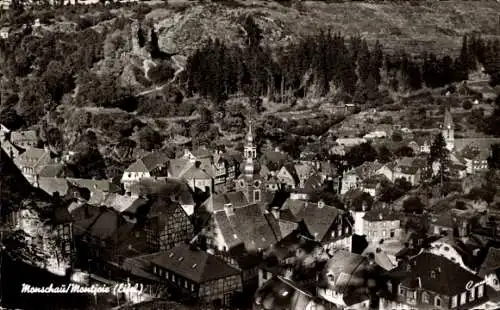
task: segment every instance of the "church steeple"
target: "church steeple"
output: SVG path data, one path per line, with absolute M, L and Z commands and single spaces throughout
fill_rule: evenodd
M 250 177 L 252 177 L 256 171 L 256 169 L 254 161 L 257 157 L 257 150 L 255 145 L 254 144 L 254 138 L 252 130 L 252 123 L 250 120 L 248 132 L 246 136 L 244 150 L 245 162 L 244 169 L 243 173 L 244 171 L 245 176 Z
M 449 151 L 451 151 L 454 147 L 454 124 L 450 109 L 448 107 L 445 112 L 445 113 L 442 130 L 442 134 L 446 142 L 446 146 Z

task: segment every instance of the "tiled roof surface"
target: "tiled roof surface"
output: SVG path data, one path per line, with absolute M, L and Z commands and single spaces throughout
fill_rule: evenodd
M 296 206 L 287 205 L 297 220 L 303 220 L 309 231 L 318 241 L 321 241 L 326 235 L 328 231 L 336 219 L 341 214 L 341 210 L 330 206 L 325 205 L 321 207 L 316 203 L 312 203 L 305 201 L 297 201 L 292 204 Z M 285 204 L 290 200 L 289 199 Z
M 185 171 L 191 167 L 194 163 L 187 159 L 181 159 L 183 158 L 179 159 L 173 159 L 169 161 L 169 163 L 168 170 L 171 176 L 175 178 L 180 178 Z
M 246 248 L 254 250 L 267 248 L 272 245 L 277 241 L 277 237 L 265 216 L 261 210 L 260 206 L 256 204 L 251 204 L 246 206 L 233 209 L 234 214 L 229 214 L 224 211 L 219 211 L 214 213 L 215 219 L 225 239 L 226 243 L 235 245 L 243 242 Z
M 483 277 L 488 274 L 491 273 L 500 268 L 500 248 L 496 248 L 492 247 L 490 248 L 489 248 L 485 259 L 481 266 L 481 267 L 479 271 L 479 276 Z
M 143 157 L 135 162 L 124 171 L 127 172 L 149 172 L 157 168 L 165 165 L 168 163 L 169 159 L 167 155 L 161 152 L 152 152 Z
M 423 290 L 429 291 L 448 296 L 453 296 L 466 291 L 466 284 L 470 281 L 475 284 L 483 280 L 482 279 L 459 266 L 459 265 L 449 260 L 444 257 L 424 252 L 410 260 L 410 269 L 408 272 L 405 266 L 396 267 L 395 272 L 407 272 L 402 284 L 404 287 L 413 287 L 413 284 L 420 280 L 421 284 Z M 435 278 L 430 277 L 433 270 L 435 273 Z
M 58 178 L 51 177 L 47 178 L 39 178 L 38 182 L 39 186 L 40 190 L 41 189 L 50 195 L 52 195 L 56 192 L 58 192 L 60 196 L 63 196 L 67 194 L 70 187 L 70 184 L 66 179 L 62 178 Z
M 191 249 L 189 245 L 185 244 L 182 244 L 172 249 L 163 252 L 151 259 L 151 262 L 156 265 L 162 267 L 183 277 L 191 280 L 197 283 L 203 283 L 239 274 L 240 271 L 232 267 L 221 259 L 213 255 L 211 255 L 203 251 L 195 249 Z
M 402 219 L 401 214 L 388 208 L 384 208 L 380 209 L 374 209 L 367 212 L 366 213 L 363 218 L 366 221 L 374 222 L 379 221 L 396 221 Z
M 125 195 L 115 194 L 109 194 L 106 198 L 103 203 L 105 206 L 110 207 L 117 211 L 121 213 L 126 211 L 133 213 L 141 206 L 146 204 L 147 200 L 138 197 L 134 197 Z

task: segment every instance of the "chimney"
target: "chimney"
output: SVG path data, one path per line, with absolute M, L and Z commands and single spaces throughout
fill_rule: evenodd
M 231 216 L 234 215 L 234 208 L 232 204 L 231 203 L 228 203 L 224 204 L 224 209 L 226 213 L 227 216 Z
M 279 207 L 275 206 L 273 208 L 272 206 L 271 212 L 275 219 L 279 219 L 280 217 L 280 211 Z

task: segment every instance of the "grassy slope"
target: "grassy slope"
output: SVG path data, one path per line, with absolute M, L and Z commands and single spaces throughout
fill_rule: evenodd
M 359 34 L 371 41 L 379 40 L 390 49 L 404 48 L 409 51 L 425 50 L 438 52 L 445 51 L 456 51 L 460 46 L 462 34 L 477 32 L 485 36 L 500 37 L 500 2 L 480 0 L 482 1 L 440 1 L 413 6 L 408 3 L 400 4 L 389 3 L 385 4 L 377 4 L 353 2 L 343 3 L 303 2 L 301 7 L 287 7 L 274 3 L 257 2 L 253 3 L 246 2 L 237 8 L 211 4 L 199 4 L 177 13 L 167 9 L 157 9 L 149 14 L 148 18 L 153 20 L 160 29 L 160 44 L 168 50 L 178 50 L 188 55 L 202 39 L 217 37 L 230 42 L 241 42 L 241 34 L 239 30 L 238 18 L 252 12 L 265 35 L 265 42 L 271 46 L 284 45 L 291 40 L 317 31 L 322 28 L 329 28 L 347 35 Z

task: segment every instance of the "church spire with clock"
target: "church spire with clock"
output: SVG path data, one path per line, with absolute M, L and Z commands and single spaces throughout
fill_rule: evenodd
M 252 123 L 250 120 L 249 129 L 245 139 L 244 154 L 245 159 L 244 168 L 242 172 L 247 178 L 252 178 L 256 170 L 256 163 L 255 163 L 257 156 L 257 149 L 254 143 L 254 138 L 252 128 Z
M 262 177 L 260 175 L 260 165 L 257 159 L 257 148 L 255 144 L 252 122 L 250 122 L 248 132 L 245 137 L 244 154 L 244 160 L 240 166 L 240 176 L 236 182 L 236 190 L 243 192 L 246 198 L 249 203 L 256 203 L 262 201 L 262 193 L 264 189 L 264 185 Z

